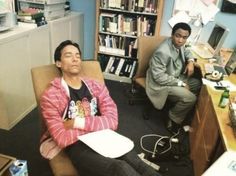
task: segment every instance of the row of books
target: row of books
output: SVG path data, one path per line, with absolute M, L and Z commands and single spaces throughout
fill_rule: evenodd
M 136 69 L 137 61 L 134 59 L 128 59 L 111 56 L 99 55 L 99 58 L 98 58 L 100 62 L 102 70 L 107 73 L 114 74 L 118 76 L 123 76 L 131 78 L 134 76 Z
M 29 11 L 27 12 L 19 11 L 17 15 L 17 19 L 19 22 L 32 23 L 37 25 L 35 26 L 41 26 L 47 24 L 46 19 L 45 21 L 44 13 L 40 11 L 36 12 L 38 11 Z
M 101 13 L 99 17 L 99 31 L 102 32 L 109 32 L 114 33 L 131 35 L 140 36 L 145 36 L 154 35 L 156 20 L 150 17 L 149 18 L 145 16 L 138 16 L 132 17 L 126 16 L 122 14 L 103 13 Z
M 50 3 L 47 2 L 49 1 L 42 2 L 37 0 L 37 2 L 30 2 L 33 0 L 28 1 L 19 1 L 20 13 L 23 13 L 21 14 L 17 14 L 22 17 L 20 18 L 24 20 L 22 16 L 25 16 L 25 13 L 29 13 L 31 15 L 37 14 L 34 12 L 37 11 L 43 13 L 45 19 L 48 21 L 59 18 L 64 17 L 66 13 L 66 9 L 67 11 L 71 8 L 69 6 L 70 4 L 64 0 L 58 0 L 50 1 Z M 28 16 L 29 18 L 31 17 L 29 16 Z M 27 22 L 26 20 L 25 22 Z
M 152 13 L 156 13 L 157 9 L 156 9 L 158 1 L 159 0 L 101 0 L 100 3 L 100 7 L 103 8 L 115 8 L 129 11 L 142 12 Z
M 134 49 L 135 50 L 137 50 L 137 39 L 135 38 L 124 37 L 118 36 L 109 35 L 103 34 L 99 34 L 99 51 L 101 52 L 105 52 L 129 57 L 136 57 Z

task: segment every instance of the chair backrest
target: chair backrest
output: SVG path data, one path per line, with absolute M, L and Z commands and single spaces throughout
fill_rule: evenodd
M 157 47 L 166 37 L 164 36 L 143 36 L 138 38 L 138 67 L 136 73 L 134 77 L 134 79 L 141 78 L 145 78 L 146 76 L 146 72 L 148 68 L 149 65 L 149 61 L 153 53 Z
M 39 104 L 41 96 L 45 89 L 49 86 L 51 81 L 56 77 L 61 76 L 60 72 L 55 65 L 56 64 L 50 64 L 52 65 L 47 65 L 36 67 L 31 69 L 31 71 L 33 86 L 37 103 L 38 104 Z M 69 175 L 78 176 L 78 174 L 76 170 L 67 155 L 62 151 L 55 157 L 49 161 L 53 174 L 58 176 L 61 175 Z M 85 77 L 90 78 L 92 78 L 100 82 L 104 82 L 104 80 L 100 65 L 98 61 L 82 61 L 82 66 L 80 74 Z M 41 132 L 44 132 L 45 128 L 45 124 L 41 122 Z M 40 107 L 39 109 L 40 116 L 41 116 Z
M 38 104 L 39 104 L 41 96 L 44 91 L 49 85 L 50 82 L 56 77 L 60 76 L 61 74 L 60 72 L 55 65 L 56 64 L 52 64 L 50 65 L 46 65 L 32 68 L 31 71 L 33 86 L 37 103 Z M 83 76 L 94 79 L 101 82 L 104 82 L 103 74 L 102 73 L 99 62 L 97 61 L 82 61 L 82 68 L 80 73 L 82 77 Z

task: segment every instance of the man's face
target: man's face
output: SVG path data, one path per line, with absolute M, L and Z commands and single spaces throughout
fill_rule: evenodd
M 180 48 L 182 46 L 186 43 L 187 39 L 189 36 L 189 32 L 186 30 L 184 30 L 180 28 L 179 30 L 178 28 L 172 36 L 172 41 L 174 45 L 176 48 Z
M 57 67 L 61 68 L 63 74 L 70 74 L 75 75 L 79 73 L 81 69 L 81 56 L 79 51 L 75 46 L 71 45 L 67 45 L 66 48 L 65 46 L 61 52 L 61 60 L 56 62 Z

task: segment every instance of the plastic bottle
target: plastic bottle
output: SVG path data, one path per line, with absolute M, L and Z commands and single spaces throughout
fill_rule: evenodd
M 222 108 L 225 108 L 229 102 L 229 97 L 230 97 L 229 93 L 229 89 L 227 88 L 226 87 L 224 91 L 221 95 L 220 101 L 218 106 Z

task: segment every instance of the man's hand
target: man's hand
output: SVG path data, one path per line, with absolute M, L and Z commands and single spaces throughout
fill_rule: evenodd
M 186 73 L 189 78 L 192 74 L 193 76 L 194 70 L 194 62 L 190 61 L 189 63 L 188 61 L 188 65 L 187 63 L 184 73 L 185 75 Z

